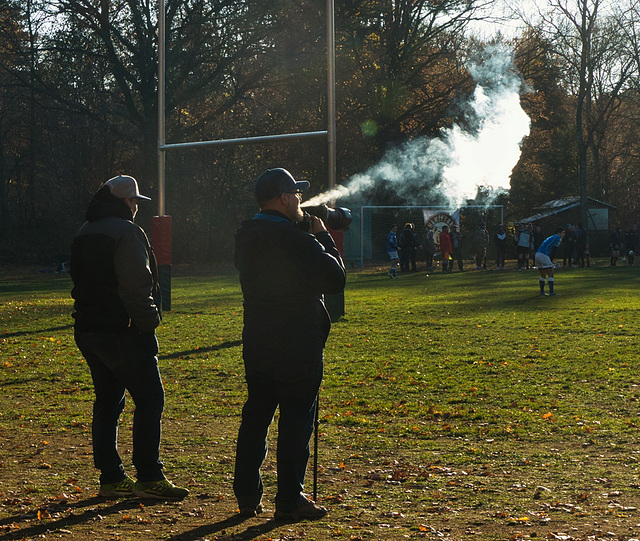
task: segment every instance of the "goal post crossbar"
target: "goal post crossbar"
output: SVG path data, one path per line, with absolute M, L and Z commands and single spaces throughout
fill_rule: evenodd
M 226 139 L 202 141 L 175 143 L 170 143 L 159 146 L 159 151 L 196 148 L 214 146 L 230 146 L 246 144 L 251 144 L 289 140 L 297 140 L 320 137 L 326 137 L 329 131 L 325 130 L 323 131 L 280 134 L 276 135 L 256 136 L 230 139 Z

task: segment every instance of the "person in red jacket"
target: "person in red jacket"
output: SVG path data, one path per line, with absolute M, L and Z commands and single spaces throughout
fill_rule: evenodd
M 442 266 L 442 272 L 451 272 L 453 265 L 452 253 L 453 251 L 451 237 L 449 231 L 449 226 L 444 225 L 441 232 L 440 231 L 439 240 L 440 251 L 443 255 Z

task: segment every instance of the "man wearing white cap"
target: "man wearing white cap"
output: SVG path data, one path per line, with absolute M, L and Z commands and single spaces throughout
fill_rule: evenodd
M 188 494 L 188 490 L 176 487 L 166 479 L 162 471 L 163 465 L 159 458 L 162 413 L 164 408 L 164 391 L 157 364 L 158 345 L 155 330 L 162 317 L 156 260 L 146 234 L 134 221 L 140 200 L 151 200 L 139 192 L 136 180 L 132 176 L 119 175 L 106 182 L 94 195 L 87 210 L 86 220 L 73 240 L 70 271 L 74 284 L 72 295 L 74 299 L 75 341 L 90 367 L 95 393 L 92 428 L 94 463 L 101 473 L 99 495 L 108 498 L 133 496 L 161 499 L 182 499 Z M 127 474 L 117 450 L 118 419 L 125 406 L 125 390 L 129 392 L 135 404 L 133 428 L 133 463 L 137 471 L 136 483 Z

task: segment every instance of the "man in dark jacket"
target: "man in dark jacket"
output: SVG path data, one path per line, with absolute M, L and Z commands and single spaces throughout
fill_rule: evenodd
M 72 294 L 74 300 L 75 340 L 90 368 L 95 391 L 92 428 L 94 464 L 101 471 L 99 495 L 105 497 L 136 496 L 160 499 L 180 499 L 188 495 L 188 490 L 176 487 L 165 478 L 159 456 L 162 414 L 164 406 L 164 391 L 157 364 L 158 345 L 154 331 L 161 321 L 160 293 L 156 261 L 146 234 L 134 221 L 139 200 L 150 200 L 139 193 L 137 183 L 133 177 L 120 175 L 107 181 L 93 197 L 88 208 L 86 219 L 73 241 L 70 272 L 74 283 Z M 117 449 L 118 419 L 125 406 L 125 389 L 129 392 L 135 403 L 133 427 L 133 463 L 137 471 L 136 483 L 127 475 Z
M 330 319 L 324 304 L 323 293 L 340 293 L 345 285 L 345 268 L 339 253 L 322 220 L 309 215 L 309 232 L 305 231 L 298 225 L 305 217 L 300 206 L 302 193 L 310 184 L 305 181 L 296 181 L 288 171 L 278 168 L 268 170 L 256 180 L 255 193 L 260 210 L 252 220 L 245 221 L 236 234 L 235 266 L 239 271 L 244 303 L 243 355 L 248 392 L 238 436 L 235 467 L 234 490 L 242 516 L 254 516 L 262 511 L 263 484 L 259 470 L 267 454 L 267 432 L 275 412 L 279 408 L 277 456 L 278 483 L 275 518 L 293 520 L 320 518 L 326 514 L 326 508 L 317 505 L 303 494 L 304 480 L 309 454 L 309 442 L 313 429 L 317 395 L 323 374 L 323 350 L 330 328 Z
M 638 231 L 638 224 L 634 224 L 625 234 L 625 244 L 628 257 L 628 263 L 631 267 L 634 265 L 635 256 L 638 244 L 640 240 L 640 235 Z
M 409 272 L 411 264 L 411 271 L 416 272 L 416 253 L 419 246 L 413 223 L 406 223 L 404 229 L 401 233 L 398 245 L 400 249 L 400 267 L 402 272 Z

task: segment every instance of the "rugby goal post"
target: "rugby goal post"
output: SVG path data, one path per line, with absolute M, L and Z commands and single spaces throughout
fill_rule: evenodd
M 335 0 L 326 0 L 327 32 L 327 130 L 239 138 L 166 144 L 166 85 L 165 81 L 166 71 L 166 15 L 165 0 L 159 0 L 158 25 L 158 216 L 153 216 L 152 239 L 155 252 L 163 255 L 159 259 L 160 286 L 163 294 L 163 309 L 171 310 L 171 257 L 172 235 L 171 216 L 165 215 L 165 190 L 166 168 L 165 153 L 170 150 L 197 148 L 205 146 L 229 146 L 315 138 L 319 137 L 326 138 L 328 153 L 328 189 L 334 188 L 336 179 L 336 116 L 335 81 Z

